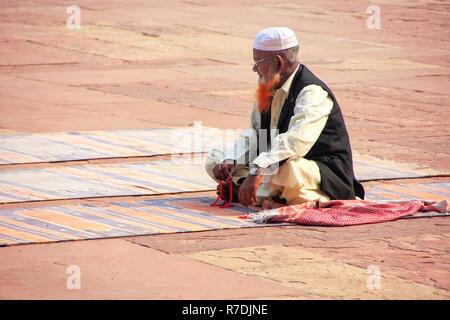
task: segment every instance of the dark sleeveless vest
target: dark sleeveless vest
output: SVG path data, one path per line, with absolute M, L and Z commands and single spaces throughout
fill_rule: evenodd
M 323 130 L 318 139 L 304 158 L 315 161 L 318 165 L 321 175 L 321 190 L 329 196 L 331 200 L 339 199 L 342 200 L 353 199 L 357 196 L 364 200 L 365 191 L 363 187 L 355 178 L 353 167 L 352 155 L 348 133 L 345 125 L 342 113 L 336 99 L 330 89 L 319 79 L 304 65 L 300 65 L 291 85 L 290 91 L 281 111 L 279 120 L 277 126 L 280 134 L 286 132 L 288 128 L 290 120 L 293 115 L 296 99 L 303 88 L 309 85 L 315 84 L 320 86 L 327 91 L 333 102 L 333 107 Z M 267 134 L 268 143 L 270 143 L 270 127 L 271 115 L 270 111 L 261 114 L 261 129 L 266 129 L 269 134 Z M 287 160 L 280 161 L 280 166 Z

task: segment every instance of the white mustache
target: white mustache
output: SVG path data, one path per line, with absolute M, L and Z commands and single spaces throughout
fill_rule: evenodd
M 280 78 L 280 76 L 278 73 L 276 74 L 270 79 L 269 80 L 264 77 L 263 75 L 259 74 L 258 83 L 263 84 L 273 81 L 274 81 L 275 78 Z

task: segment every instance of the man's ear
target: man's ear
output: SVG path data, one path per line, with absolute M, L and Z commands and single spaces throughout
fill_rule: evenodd
M 277 63 L 279 70 L 282 70 L 284 68 L 285 64 L 284 60 L 283 59 L 280 55 L 276 55 Z

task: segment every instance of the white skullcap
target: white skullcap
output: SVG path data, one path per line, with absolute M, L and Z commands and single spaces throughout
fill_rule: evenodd
M 261 30 L 256 36 L 254 41 L 253 48 L 258 50 L 267 51 L 278 51 L 288 49 L 299 45 L 296 37 L 294 31 L 289 28 L 285 27 L 274 27 Z

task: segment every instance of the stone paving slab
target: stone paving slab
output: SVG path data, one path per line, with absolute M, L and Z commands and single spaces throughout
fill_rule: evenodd
M 301 43 L 300 59 L 332 88 L 344 112 L 355 152 L 396 161 L 419 163 L 443 171 L 448 171 L 448 129 L 441 121 L 449 116 L 446 106 L 449 75 L 448 44 L 445 40 L 445 26 L 449 16 L 446 4 L 439 1 L 419 1 L 410 6 L 402 2 L 383 1 L 379 5 L 383 22 L 380 31 L 366 28 L 368 3 L 339 1 L 332 3 L 309 1 L 287 4 L 270 1 L 217 3 L 211 4 L 201 1 L 177 1 L 169 9 L 164 1 L 132 1 L 133 5 L 125 5 L 121 2 L 87 1 L 82 4 L 82 27 L 79 31 L 66 29 L 67 3 L 56 1 L 20 4 L 7 2 L 1 8 L 0 26 L 4 43 L 1 52 L 2 83 L 7 85 L 2 92 L 0 110 L 10 116 L 0 118 L 0 127 L 18 131 L 35 132 L 81 130 L 116 129 L 171 125 L 184 125 L 200 119 L 206 125 L 235 129 L 247 127 L 256 79 L 251 69 L 251 45 L 254 34 L 275 16 L 296 31 Z M 176 115 L 177 107 L 184 117 Z M 168 110 L 169 114 L 161 114 L 161 110 Z M 64 121 L 69 114 L 71 121 Z M 426 143 L 433 138 L 434 144 Z M 9 103 L 16 100 L 14 107 Z
M 328 255 L 323 255 L 304 250 L 301 246 L 291 247 L 277 245 L 226 249 L 214 251 L 204 251 L 187 255 L 193 259 L 230 270 L 234 270 L 246 275 L 257 276 L 264 279 L 270 279 L 294 288 L 306 291 L 312 295 L 307 298 L 329 299 L 449 299 L 450 295 L 447 290 L 438 289 L 432 286 L 422 284 L 394 276 L 384 269 L 382 273 L 379 265 L 375 267 L 380 272 L 379 285 L 371 282 L 370 275 L 372 275 L 369 267 L 374 265 L 369 265 L 365 268 L 354 265 L 354 262 L 350 263 L 335 260 Z M 365 250 L 356 246 L 352 250 Z M 436 281 L 445 279 L 442 275 Z M 347 242 L 347 247 L 353 244 Z
M 285 285 L 305 290 L 309 294 L 290 298 L 323 299 L 428 299 L 448 299 L 450 282 L 448 278 L 449 266 L 448 252 L 449 223 L 447 218 L 426 218 L 413 221 L 400 220 L 385 223 L 338 228 L 303 226 L 292 226 L 273 228 L 261 228 L 253 230 L 225 230 L 212 233 L 165 235 L 155 239 L 143 237 L 132 238 L 132 241 L 172 254 L 181 254 L 214 265 L 245 274 L 275 280 Z M 367 288 L 366 284 L 371 273 L 366 269 L 370 266 L 377 266 L 381 273 L 381 288 L 372 290 Z
M 0 299 L 115 299 L 119 300 L 138 299 L 197 299 L 201 300 L 216 299 L 255 299 L 262 295 L 285 296 L 301 294 L 301 290 L 284 286 L 274 281 L 244 275 L 212 266 L 178 255 L 172 255 L 125 240 L 114 239 L 110 240 L 100 240 L 1 248 L 2 254 L 0 261 Z M 80 280 L 80 288 L 76 289 L 70 277 L 77 272 L 72 270 L 79 270 Z M 79 269 L 68 269 L 76 265 Z

